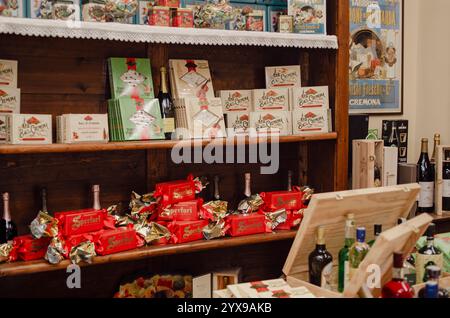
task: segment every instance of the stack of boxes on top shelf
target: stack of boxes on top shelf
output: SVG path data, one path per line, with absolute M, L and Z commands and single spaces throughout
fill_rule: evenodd
M 325 133 L 331 131 L 331 126 L 329 112 L 328 87 L 324 86 L 316 87 L 301 87 L 301 77 L 300 66 L 279 66 L 277 67 L 266 67 L 266 89 L 220 91 L 219 96 L 221 97 L 224 110 L 227 116 L 227 125 L 231 134 L 236 136 L 249 135 L 277 135 L 281 136 L 294 135 L 301 135 L 315 133 Z
M 18 76 L 18 62 L 9 60 L 0 60 L 0 143 L 15 144 L 52 144 L 52 126 L 51 115 L 33 114 L 20 114 L 21 96 L 21 90 L 17 88 Z

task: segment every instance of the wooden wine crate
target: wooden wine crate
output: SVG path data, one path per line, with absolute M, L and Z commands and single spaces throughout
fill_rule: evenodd
M 398 148 L 384 147 L 384 142 L 380 140 L 353 140 L 353 147 L 352 176 L 352 189 L 358 189 L 371 188 L 375 187 L 375 166 L 378 166 L 380 170 L 381 184 L 383 186 L 388 186 L 397 185 L 398 167 Z
M 442 200 L 443 194 L 443 167 L 445 162 L 445 152 L 450 150 L 450 146 L 438 146 L 437 148 L 435 160 L 436 162 L 435 168 L 436 166 L 435 199 L 435 208 L 437 216 L 443 216 L 444 213 L 449 211 L 443 209 L 443 204 Z
M 407 217 L 411 208 L 414 204 L 421 187 L 415 183 L 409 185 L 385 187 L 314 195 L 312 199 L 286 261 L 283 271 L 289 284 L 294 287 L 305 286 L 318 297 L 355 297 L 359 294 L 369 298 L 380 290 L 368 290 L 366 283 L 367 277 L 371 274 L 368 270 L 374 264 L 379 266 L 381 275 L 381 286 L 391 279 L 391 271 L 394 252 L 402 251 L 405 256 L 411 253 L 417 241 L 434 219 L 428 214 L 421 215 L 401 225 L 396 225 L 399 218 Z M 345 222 L 349 213 L 353 213 L 355 217 L 355 222 L 358 227 L 364 226 L 367 230 L 367 240 L 373 240 L 373 224 L 382 224 L 385 231 L 381 234 L 353 277 L 343 293 L 333 292 L 307 283 L 308 279 L 308 257 L 315 247 L 315 235 L 319 226 L 325 226 L 325 232 L 327 249 L 333 256 L 334 273 L 337 271 L 339 249 L 343 248 L 345 231 Z M 337 282 L 337 275 L 333 276 Z

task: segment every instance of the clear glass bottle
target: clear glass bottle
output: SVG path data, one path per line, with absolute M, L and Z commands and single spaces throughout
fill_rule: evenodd
M 366 228 L 362 227 L 357 228 L 356 241 L 351 247 L 349 251 L 349 265 L 350 269 L 349 271 L 350 275 L 349 279 L 351 280 L 356 271 L 358 270 L 359 266 L 366 256 L 370 250 L 370 246 L 366 242 Z
M 344 246 L 339 252 L 339 256 L 338 263 L 339 261 L 338 276 L 339 274 L 338 281 L 338 288 L 339 292 L 343 292 L 349 280 L 349 259 L 348 255 L 350 247 L 354 244 L 355 240 L 355 224 L 354 217 L 355 217 L 353 213 L 347 215 L 347 218 L 345 226 L 345 237 Z

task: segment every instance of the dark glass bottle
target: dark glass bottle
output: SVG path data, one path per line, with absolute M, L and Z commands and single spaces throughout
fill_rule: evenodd
M 289 170 L 288 173 L 287 189 L 287 191 L 290 191 L 288 192 L 292 191 L 292 182 L 293 174 L 292 170 Z
M 332 276 L 333 266 L 333 258 L 331 254 L 327 251 L 325 241 L 325 227 L 319 227 L 317 231 L 316 247 L 314 251 L 309 255 L 309 279 L 310 283 L 323 288 L 331 289 Z
M 5 232 L 0 235 L 5 235 L 6 242 L 11 242 L 18 234 L 17 228 L 16 224 L 12 221 L 9 203 L 9 193 L 4 193 L 3 196 L 3 205 L 4 211 L 3 218 L 5 226 Z
M 445 156 L 445 161 L 443 167 L 443 195 L 442 202 L 443 210 L 446 211 L 450 211 L 450 151 L 446 151 Z
M 420 158 L 418 162 L 417 175 L 418 180 L 417 180 L 421 187 L 417 211 L 419 213 L 432 213 L 434 210 L 434 185 L 435 177 L 434 173 L 428 154 L 428 139 L 424 138 L 422 141 L 422 148 Z
M 40 192 L 41 196 L 41 204 L 42 204 L 41 208 L 41 212 L 46 213 L 48 214 L 47 201 L 47 190 L 46 188 L 42 188 Z
M 441 273 L 441 269 L 436 266 L 430 266 L 426 268 L 428 278 L 430 279 L 426 282 L 426 286 L 419 291 L 418 298 L 438 298 L 445 299 L 449 298 L 449 294 L 447 290 L 439 287 L 439 280 Z
M 382 298 L 414 298 L 414 292 L 410 285 L 405 281 L 403 271 L 403 263 L 404 265 L 403 255 L 400 253 L 394 253 L 393 275 L 392 280 L 383 286 L 382 291 Z
M 215 175 L 217 176 L 214 176 L 214 200 L 218 201 L 222 199 L 221 198 L 219 187 L 219 184 L 220 180 L 219 176 Z
M 430 224 L 427 230 L 426 234 L 427 238 L 427 242 L 425 246 L 418 250 L 416 264 L 416 283 L 420 284 L 427 281 L 428 279 L 426 268 L 432 265 L 438 266 L 439 268 L 443 268 L 443 254 L 441 250 L 434 245 L 435 228 L 436 228 L 435 224 Z
M 169 92 L 168 88 L 167 75 L 167 71 L 165 67 L 161 67 L 160 71 L 161 83 L 160 92 L 159 90 L 158 98 L 160 106 L 161 114 L 163 121 L 165 136 L 166 140 L 172 140 L 172 134 L 175 130 L 175 110 L 172 98 Z
M 375 244 L 376 240 L 382 232 L 382 224 L 375 224 L 374 227 L 374 240 L 369 241 L 368 243 L 371 248 L 374 244 Z

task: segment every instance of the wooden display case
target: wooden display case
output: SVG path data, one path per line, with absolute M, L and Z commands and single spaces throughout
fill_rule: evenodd
M 293 287 L 305 286 L 311 290 L 316 296 L 336 298 L 341 297 L 356 297 L 359 293 L 365 297 L 379 296 L 379 290 L 369 290 L 365 283 L 373 265 L 379 265 L 381 278 L 381 286 L 391 279 L 391 272 L 394 252 L 402 251 L 405 256 L 411 253 L 417 241 L 426 230 L 433 219 L 430 215 L 426 214 L 421 215 L 397 227 L 397 219 L 409 216 L 409 212 L 415 201 L 420 189 L 419 185 L 415 184 L 408 185 L 322 194 L 314 196 L 309 207 L 305 212 L 305 216 L 302 225 L 297 234 L 283 269 L 289 284 Z M 319 226 L 325 226 L 327 250 L 333 255 L 334 277 L 337 281 L 338 259 L 339 250 L 343 247 L 344 239 L 345 221 L 349 213 L 354 213 L 356 226 L 367 228 L 367 241 L 374 239 L 373 230 L 373 224 L 382 224 L 385 231 L 380 235 L 346 288 L 342 294 L 314 286 L 308 283 L 308 256 L 315 247 L 315 234 Z
M 391 186 L 397 184 L 398 172 L 397 164 L 398 160 L 398 148 L 384 147 L 384 142 L 380 140 L 353 140 L 353 147 L 352 174 L 352 189 L 358 189 L 371 188 L 376 187 L 375 180 L 375 168 L 378 167 L 380 174 L 380 186 Z
M 329 86 L 333 133 L 283 137 L 279 139 L 280 169 L 277 175 L 260 175 L 261 163 L 234 164 L 172 163 L 171 150 L 176 143 L 172 141 L 160 141 L 98 144 L 26 146 L 0 145 L 0 191 L 9 191 L 12 216 L 19 228 L 19 234 L 29 233 L 28 226 L 40 208 L 39 187 L 48 188 L 48 207 L 51 212 L 83 208 L 91 205 L 89 190 L 91 184 L 101 184 L 101 206 L 120 203 L 127 204 L 132 190 L 141 193 L 151 192 L 157 182 L 185 178 L 188 173 L 208 176 L 221 175 L 221 195 L 234 205 L 243 190 L 243 172 L 252 172 L 252 192 L 285 189 L 288 170 L 294 171 L 294 183 L 313 186 L 318 193 L 347 189 L 348 123 L 348 71 L 349 5 L 348 0 L 327 1 L 328 37 L 251 33 L 224 33 L 225 47 L 207 39 L 219 34 L 214 30 L 176 30 L 174 35 L 170 28 L 155 29 L 147 26 L 126 26 L 124 32 L 119 32 L 114 24 L 81 23 L 81 28 L 67 30 L 68 26 L 60 21 L 38 21 L 37 32 L 30 32 L 26 22 L 0 17 L 1 59 L 19 60 L 19 86 L 22 92 L 21 112 L 26 113 L 51 114 L 53 118 L 64 113 L 106 113 L 110 91 L 108 77 L 107 59 L 111 57 L 126 57 L 149 58 L 151 62 L 155 91 L 159 90 L 159 68 L 167 65 L 169 59 L 192 58 L 209 60 L 215 90 L 246 89 L 265 88 L 265 66 L 301 65 L 303 86 Z M 35 297 L 38 290 L 40 297 L 108 297 L 113 294 L 121 277 L 139 270 L 154 272 L 180 271 L 201 274 L 218 268 L 243 267 L 243 279 L 247 281 L 280 275 L 283 260 L 286 256 L 295 233 L 289 231 L 274 234 L 170 246 L 149 247 L 120 254 L 97 258 L 92 265 L 83 268 L 83 290 L 68 290 L 66 284 L 65 262 L 59 266 L 51 266 L 42 261 L 24 263 L 0 264 L 0 297 Z M 182 144 L 192 150 L 207 146 L 211 141 L 186 141 Z M 266 139 L 247 139 L 243 143 L 250 145 L 264 143 Z M 312 48 L 311 43 L 315 41 L 324 43 L 323 48 Z M 228 140 L 213 140 L 213 144 L 224 145 Z M 67 38 L 63 36 L 68 32 L 74 35 Z

